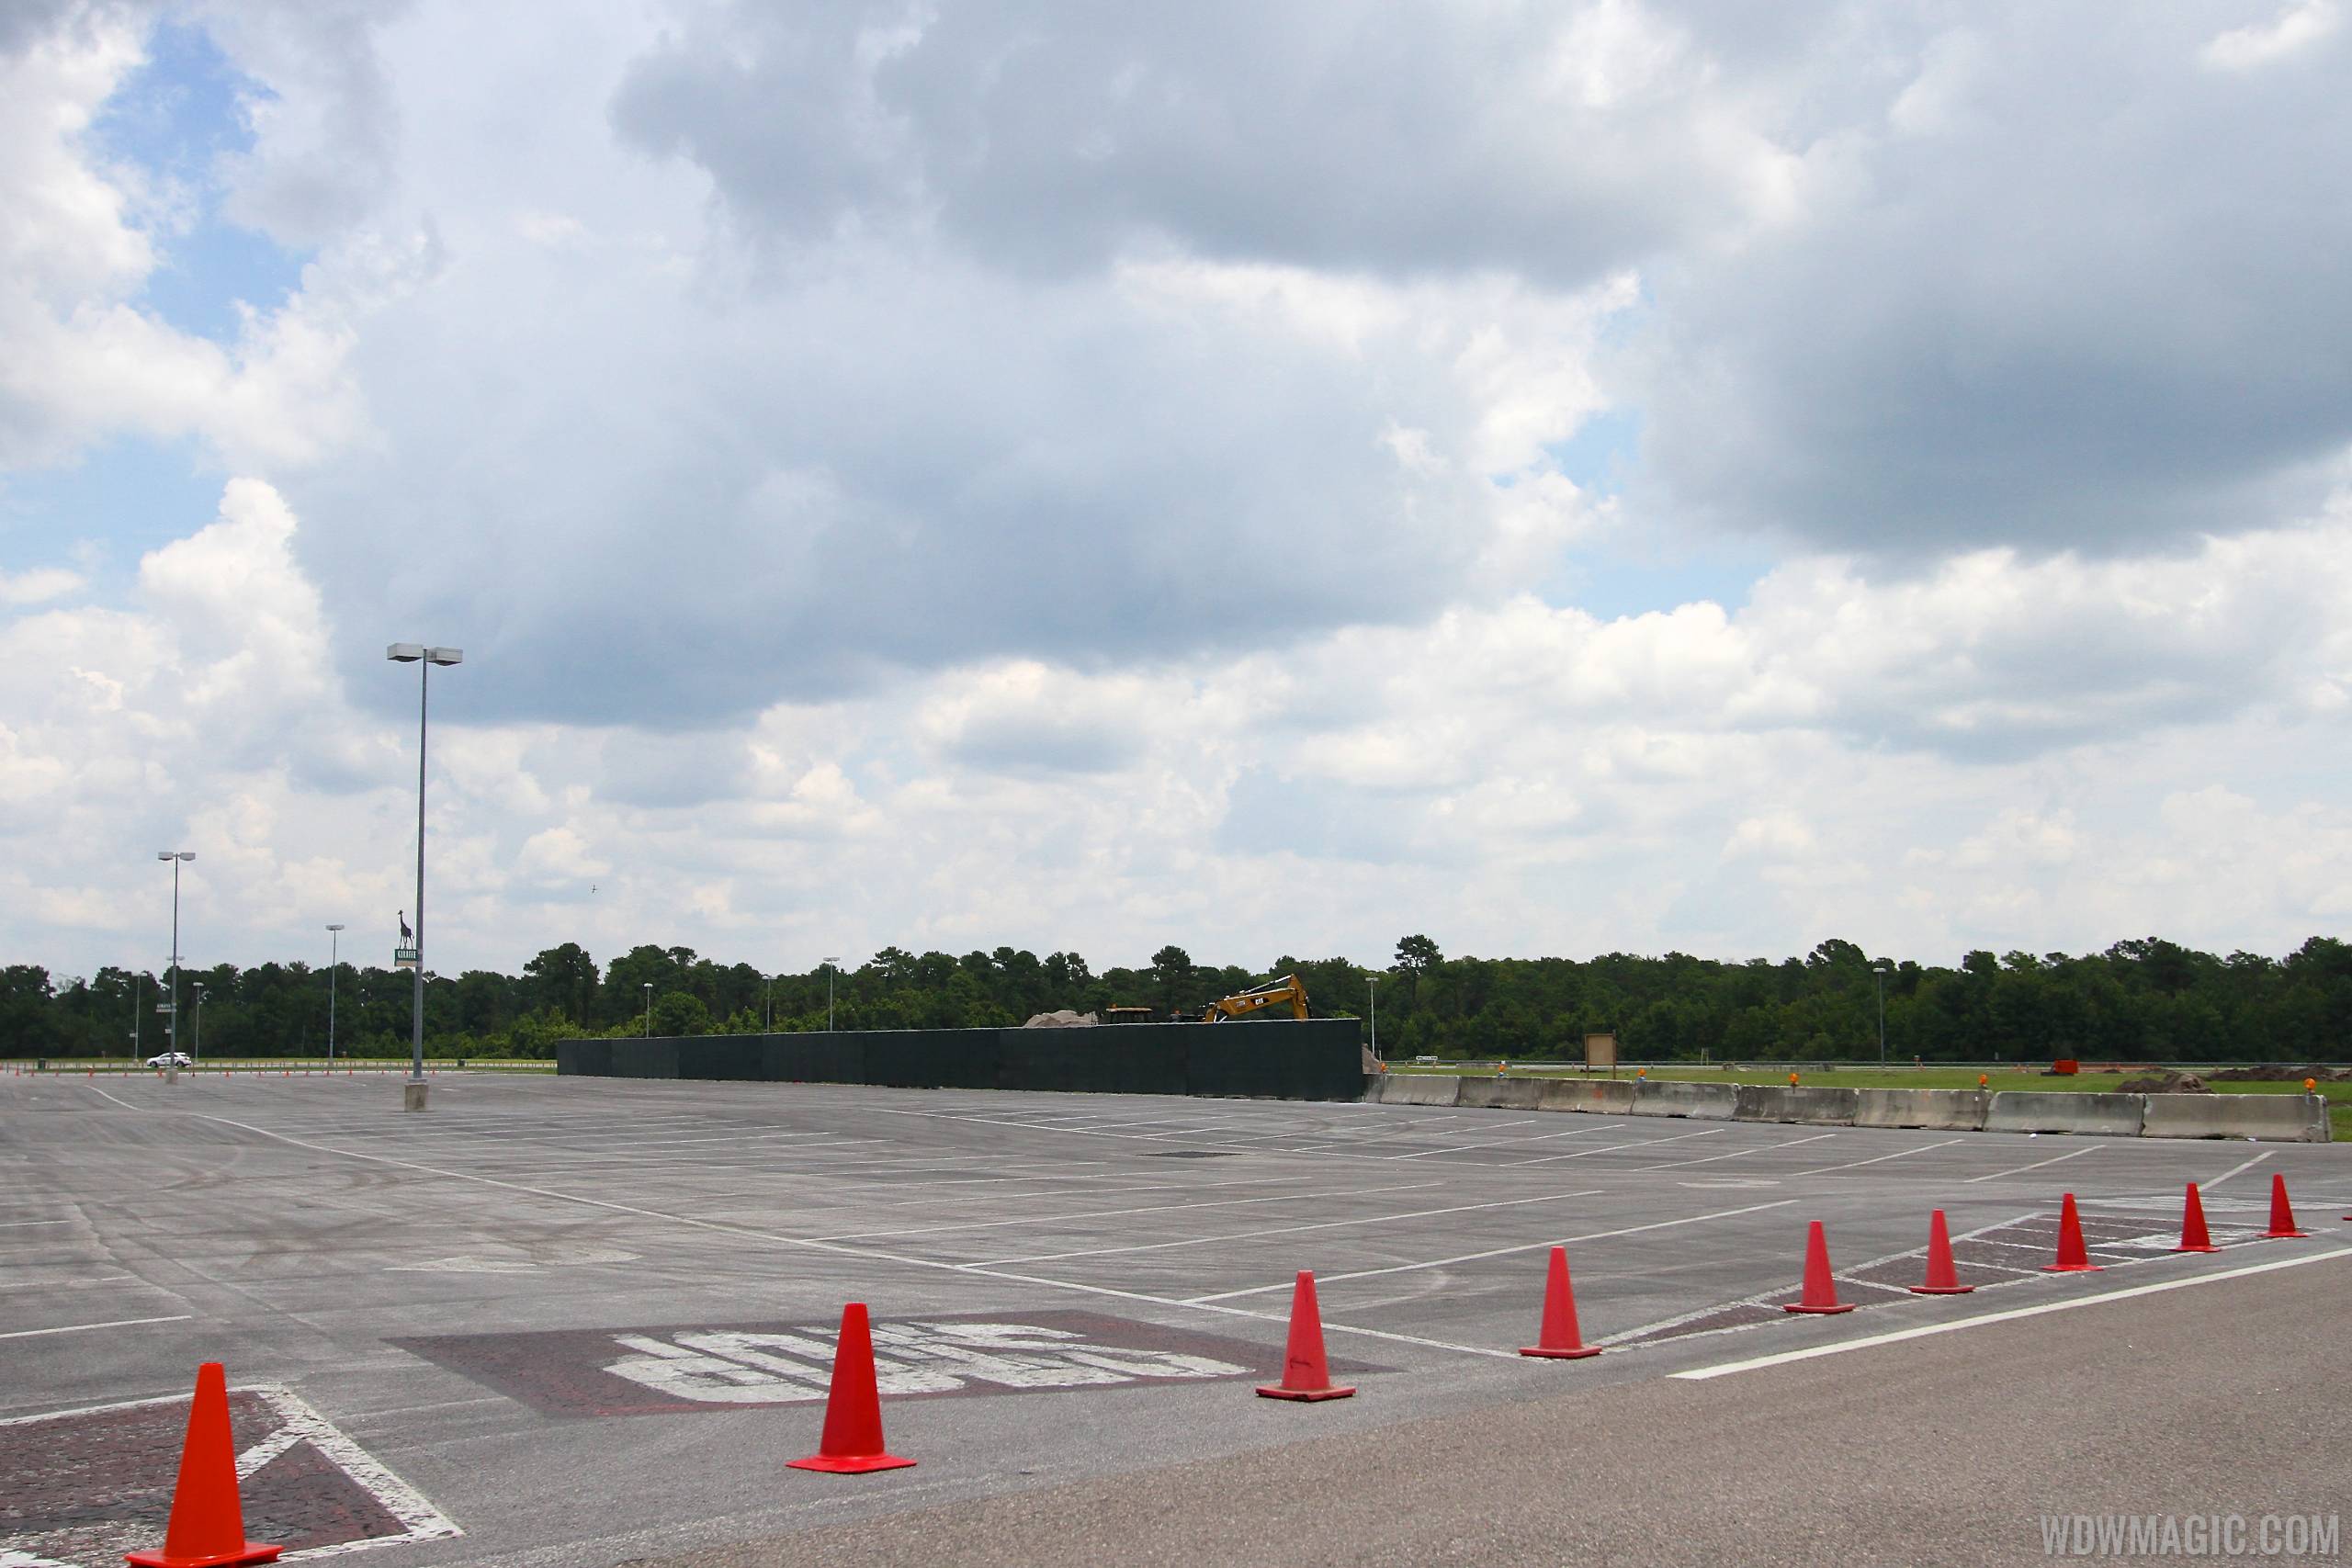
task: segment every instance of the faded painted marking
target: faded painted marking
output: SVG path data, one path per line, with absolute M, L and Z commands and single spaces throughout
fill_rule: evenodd
M 877 1386 L 886 1394 L 951 1393 L 982 1383 L 1016 1391 L 1098 1387 L 1154 1379 L 1206 1379 L 1244 1375 L 1250 1368 L 1204 1356 L 1091 1344 L 1075 1331 L 1012 1323 L 883 1324 L 873 1328 Z M 605 1365 L 605 1371 L 674 1397 L 709 1404 L 812 1403 L 828 1396 L 833 1357 L 832 1331 L 816 1325 L 790 1332 L 691 1331 L 673 1333 L 670 1341 L 636 1334 L 615 1335 L 615 1344 L 638 1353 Z

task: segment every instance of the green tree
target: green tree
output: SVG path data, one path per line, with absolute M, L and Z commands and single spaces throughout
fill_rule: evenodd
M 1192 959 L 1184 949 L 1170 943 L 1152 954 L 1150 974 L 1163 1008 L 1172 1014 L 1186 1011 L 1194 966 Z
M 1396 945 L 1395 966 L 1412 973 L 1417 976 L 1442 962 L 1442 955 L 1436 943 L 1426 935 L 1415 934 L 1400 939 Z
M 651 1026 L 654 1035 L 668 1037 L 699 1035 L 712 1032 L 712 1019 L 709 1010 L 699 998 L 682 990 L 673 990 L 657 996 L 651 1007 Z
M 538 1008 L 554 1010 L 558 1015 L 583 1025 L 594 1018 L 598 979 L 598 967 L 590 953 L 576 942 L 568 942 L 540 952 L 522 967 L 533 1004 Z

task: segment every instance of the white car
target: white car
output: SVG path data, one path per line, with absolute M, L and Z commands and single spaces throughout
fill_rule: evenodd
M 182 1067 L 192 1066 L 192 1061 L 188 1054 L 167 1051 L 148 1058 L 145 1065 L 150 1068 Z

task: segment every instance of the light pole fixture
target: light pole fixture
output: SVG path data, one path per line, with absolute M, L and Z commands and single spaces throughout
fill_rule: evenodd
M 424 1068 L 423 1042 L 425 1000 L 424 939 L 424 907 L 426 744 L 430 669 L 435 666 L 455 666 L 462 661 L 461 649 L 409 643 L 390 644 L 386 657 L 391 661 L 420 665 L 420 736 L 416 886 L 413 935 L 414 974 L 412 1032 L 412 1075 L 403 1091 L 404 1110 L 425 1110 L 426 1086 Z
M 822 961 L 828 967 L 828 1032 L 834 1030 L 834 984 L 839 960 L 838 955 L 825 957 Z
M 335 1058 L 335 993 L 339 955 L 339 932 L 346 927 L 343 922 L 328 923 L 325 928 L 331 932 L 330 998 L 330 1022 L 327 1058 L 331 1066 Z
M 647 982 L 641 984 L 644 996 L 644 1037 L 650 1039 L 650 1021 L 652 983 Z
M 170 998 L 167 1014 L 169 1035 L 167 1049 L 176 1055 L 177 992 L 180 961 L 177 939 L 177 911 L 181 862 L 191 862 L 195 857 L 193 851 L 157 851 L 157 860 L 172 863 L 173 884 Z

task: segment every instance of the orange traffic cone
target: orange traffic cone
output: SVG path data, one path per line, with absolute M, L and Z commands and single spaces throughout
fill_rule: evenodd
M 2297 1227 L 2282 1174 L 2274 1173 L 2271 1198 L 2270 1224 L 2264 1239 L 2284 1239 L 2303 1237 L 2309 1235 Z
M 223 1366 L 210 1361 L 199 1368 L 163 1551 L 126 1553 L 127 1562 L 141 1568 L 226 1568 L 275 1561 L 283 1550 L 280 1546 L 250 1542 L 244 1536 Z
M 837 1473 L 855 1473 L 912 1466 L 916 1461 L 888 1454 L 885 1447 L 868 1314 L 865 1304 L 854 1303 L 844 1307 L 830 1385 L 826 1415 L 818 1454 L 789 1461 L 786 1467 Z
M 1939 1209 L 1932 1212 L 1925 1282 L 1909 1288 L 1913 1293 L 1932 1294 L 1955 1294 L 1971 1292 L 1976 1287 L 1958 1282 L 1951 1247 L 1945 1213 Z
M 1357 1391 L 1351 1386 L 1336 1386 L 1330 1382 L 1312 1271 L 1300 1270 L 1296 1276 L 1283 1378 L 1278 1385 L 1260 1385 L 1256 1392 L 1261 1396 L 1293 1401 L 1316 1402 L 1351 1396 Z
M 2187 1183 L 2181 1243 L 2173 1250 L 2179 1252 L 2210 1253 L 2221 1250 L 2211 1243 L 2199 1188 L 2194 1182 Z
M 2044 1268 L 2043 1272 L 2077 1272 L 2098 1271 L 2104 1267 L 2089 1263 L 2082 1231 L 2075 1195 L 2068 1191 L 2064 1197 L 2056 1260 Z
M 1809 1228 L 1802 1298 L 1799 1303 L 1782 1303 L 1785 1312 L 1824 1315 L 1854 1311 L 1854 1304 L 1838 1302 L 1826 1245 L 1826 1236 L 1821 1221 L 1813 1221 Z
M 1551 1249 L 1538 1346 L 1521 1348 L 1521 1356 L 1549 1359 L 1584 1359 L 1600 1354 L 1600 1348 L 1582 1345 L 1564 1247 L 1555 1246 Z

